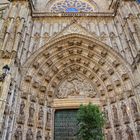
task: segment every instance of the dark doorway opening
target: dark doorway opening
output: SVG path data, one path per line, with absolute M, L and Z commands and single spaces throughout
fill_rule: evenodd
M 79 110 L 75 109 L 65 109 L 63 110 L 56 110 L 55 114 L 54 123 L 54 140 L 76 140 L 76 134 L 78 130 L 77 119 L 76 120 L 77 116 L 76 118 L 77 112 Z

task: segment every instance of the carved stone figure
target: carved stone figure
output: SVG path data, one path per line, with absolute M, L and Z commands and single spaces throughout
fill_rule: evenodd
M 19 116 L 17 120 L 18 123 L 23 124 L 24 124 L 25 120 L 25 112 L 24 114 L 25 103 L 23 99 L 20 105 Z
M 32 102 L 29 108 L 29 114 L 28 125 L 31 126 L 33 125 L 34 113 L 35 113 L 34 104 Z
M 50 134 L 48 131 L 45 137 L 45 140 L 50 140 L 51 139 Z
M 50 130 L 51 124 L 51 111 L 50 107 L 47 111 L 46 124 L 46 129 L 49 130 Z
M 122 134 L 122 130 L 118 128 L 117 128 L 115 133 L 116 139 L 117 140 L 122 140 L 123 139 Z
M 24 101 L 22 101 L 20 107 L 20 112 L 19 112 L 22 116 L 24 113 L 25 104 Z
M 36 102 L 36 94 L 34 93 L 33 92 L 30 96 L 30 100 L 33 102 Z
M 128 123 L 129 121 L 129 116 L 128 116 L 126 104 L 123 102 L 122 101 L 121 107 L 123 115 L 123 119 L 125 123 Z
M 115 105 L 113 105 L 113 109 L 114 119 L 114 125 L 117 126 L 119 125 L 119 121 L 118 117 L 117 108 L 116 109 Z
M 106 139 L 109 140 L 113 140 L 113 135 L 112 137 L 111 131 L 108 131 L 106 134 Z
M 14 140 L 22 140 L 22 130 L 21 126 L 18 126 L 15 132 L 14 136 Z
M 129 125 L 127 125 L 126 128 L 127 140 L 133 140 L 133 132 Z
M 137 122 L 136 131 L 137 129 L 137 137 L 140 138 L 140 122 Z
M 109 128 L 110 127 L 110 123 L 108 113 L 107 109 L 104 108 L 104 112 L 106 119 L 106 128 Z
M 32 132 L 31 128 L 29 128 L 26 134 L 26 140 L 34 140 L 33 132 Z
M 43 120 L 44 112 L 42 107 L 40 107 L 38 115 L 38 119 L 39 123 L 40 124 L 37 126 L 42 128 L 43 124 Z
M 36 140 L 42 140 L 42 135 L 40 129 L 37 133 L 36 138 Z
M 138 110 L 137 105 L 134 99 L 131 99 L 131 105 L 134 117 L 136 121 L 139 120 L 140 120 L 140 116 Z

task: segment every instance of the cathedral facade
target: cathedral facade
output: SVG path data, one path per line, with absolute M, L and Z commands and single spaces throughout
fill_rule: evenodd
M 140 4 L 135 0 L 10 0 L 0 0 L 0 140 L 75 140 L 75 138 L 69 138 L 68 133 L 66 138 L 62 132 L 65 127 L 59 126 L 62 122 L 59 111 L 63 113 L 78 109 L 81 104 L 87 104 L 90 102 L 99 106 L 104 111 L 107 120 L 104 130 L 105 140 L 140 140 Z

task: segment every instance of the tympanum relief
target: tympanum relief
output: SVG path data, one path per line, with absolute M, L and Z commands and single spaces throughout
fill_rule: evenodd
M 74 73 L 72 74 L 65 79 L 60 85 L 58 88 L 58 91 L 57 89 L 56 94 L 57 98 L 61 98 L 60 99 L 72 96 L 77 96 L 90 97 L 92 98 L 96 96 L 96 93 L 94 88 L 91 82 L 86 79 L 86 78 L 81 75 L 77 73 Z

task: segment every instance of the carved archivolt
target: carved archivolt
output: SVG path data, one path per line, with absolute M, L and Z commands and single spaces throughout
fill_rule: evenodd
M 53 118 L 52 114 L 53 102 L 55 100 L 64 100 L 65 97 L 70 99 L 75 98 L 85 97 L 97 99 L 101 101 L 101 105 L 105 107 L 105 113 L 107 117 L 107 122 L 106 126 L 107 132 L 111 132 L 106 135 L 107 139 L 112 139 L 114 136 L 110 130 L 113 127 L 116 133 L 115 137 L 119 138 L 120 129 L 117 128 L 124 124 L 133 123 L 132 120 L 136 121 L 140 120 L 139 113 L 136 113 L 138 110 L 137 102 L 134 96 L 135 94 L 133 90 L 133 78 L 131 73 L 131 69 L 127 62 L 116 52 L 106 45 L 102 43 L 96 38 L 85 37 L 85 36 L 78 34 L 71 34 L 56 38 L 41 48 L 31 56 L 27 62 L 23 66 L 21 86 L 21 95 L 22 99 L 33 103 L 28 103 L 28 112 L 29 116 L 24 119 L 27 121 L 27 127 L 37 127 L 37 129 L 42 129 L 33 136 L 39 139 L 42 133 L 47 134 L 47 132 L 50 134 L 52 130 L 52 122 L 51 118 Z M 130 115 L 127 106 L 134 109 L 134 116 Z M 130 100 L 132 102 L 128 105 L 126 100 Z M 37 119 L 37 125 L 34 125 L 35 119 Z M 44 108 L 52 110 L 47 112 Z M 120 117 L 120 113 L 122 113 L 124 117 Z M 44 124 L 43 122 L 44 118 L 47 118 Z M 23 122 L 19 124 L 25 124 L 23 118 Z M 120 102 L 120 106 L 118 106 L 118 102 Z M 126 134 L 129 130 L 127 128 Z

